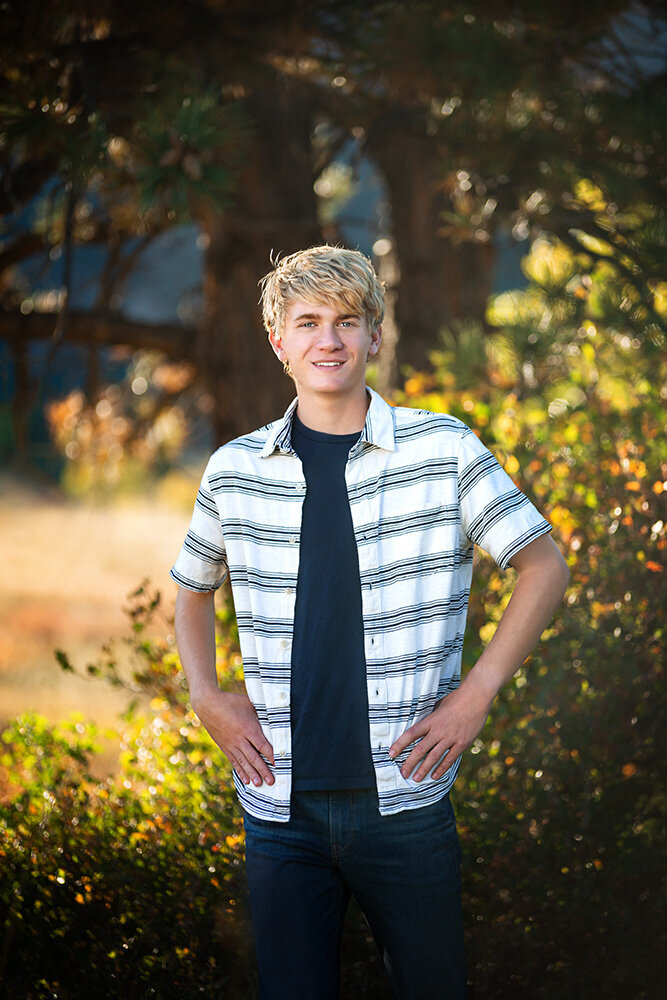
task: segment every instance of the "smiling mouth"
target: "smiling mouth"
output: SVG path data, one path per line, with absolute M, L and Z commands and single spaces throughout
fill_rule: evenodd
M 312 363 L 317 367 L 326 368 L 333 368 L 342 366 L 346 362 L 340 361 L 334 361 L 332 362 L 316 362 Z

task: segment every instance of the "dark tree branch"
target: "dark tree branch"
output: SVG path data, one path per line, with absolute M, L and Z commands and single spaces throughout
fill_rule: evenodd
M 35 397 L 35 386 L 30 374 L 28 352 L 26 344 L 14 341 L 10 346 L 11 353 L 14 364 L 14 375 L 16 388 L 12 398 L 11 409 L 12 425 L 16 450 L 19 455 L 25 455 L 28 443 L 28 416 Z
M 124 256 L 122 254 L 123 244 L 114 244 L 102 275 L 100 293 L 95 308 L 104 310 L 110 308 L 111 299 L 122 290 L 139 258 L 160 233 L 156 231 L 152 231 L 141 238 L 138 244 Z
M 65 212 L 64 257 L 63 282 L 63 301 L 59 310 L 47 361 L 47 367 L 64 338 L 66 334 L 70 311 L 73 249 L 73 231 L 74 219 L 78 197 L 78 191 L 74 181 L 70 179 L 67 186 L 67 198 Z
M 191 361 L 194 352 L 195 332 L 182 326 L 167 324 L 150 324 L 134 321 L 112 312 L 88 312 L 72 311 L 68 320 L 68 342 L 87 345 L 94 344 L 98 346 L 128 346 L 135 349 L 159 350 L 171 357 Z M 31 313 L 27 317 L 18 312 L 0 312 L 0 337 L 12 343 L 35 340 L 46 340 L 52 338 L 57 316 L 55 312 Z
M 40 233 L 27 232 L 21 234 L 7 246 L 0 251 L 0 275 L 17 264 L 43 250 L 48 250 L 48 245 Z

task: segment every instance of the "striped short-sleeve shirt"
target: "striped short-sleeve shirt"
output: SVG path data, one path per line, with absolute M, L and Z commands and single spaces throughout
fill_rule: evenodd
M 472 572 L 474 543 L 484 548 L 504 570 L 515 553 L 552 527 L 518 488 L 471 429 L 454 416 L 390 405 L 369 388 L 370 404 L 360 440 L 350 450 L 345 475 L 359 560 L 369 713 L 369 733 L 381 814 L 432 804 L 447 793 L 456 778 L 460 756 L 440 778 L 404 779 L 399 770 L 412 746 L 392 761 L 387 751 L 402 732 L 427 714 L 460 683 L 461 658 Z M 198 592 L 214 591 L 229 574 L 237 618 L 246 688 L 275 756 L 274 785 L 247 786 L 233 774 L 242 807 L 256 817 L 279 821 L 289 820 L 291 781 L 290 677 L 302 510 L 306 488 L 301 462 L 291 446 L 292 417 L 298 403 L 295 399 L 281 419 L 224 445 L 211 456 L 203 475 L 189 530 L 170 575 L 181 587 Z

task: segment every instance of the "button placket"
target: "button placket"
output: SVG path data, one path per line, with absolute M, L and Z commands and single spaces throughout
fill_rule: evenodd
M 379 540 L 377 536 L 377 527 L 379 523 L 378 496 L 377 490 L 372 496 L 367 498 L 369 525 L 375 526 L 376 535 L 374 544 L 369 547 L 372 554 L 372 569 L 375 581 L 369 583 L 368 597 L 373 617 L 379 621 L 382 613 L 382 591 L 379 578 Z M 376 745 L 378 750 L 388 750 L 389 727 L 387 719 L 388 701 L 387 683 L 385 668 L 383 667 L 381 675 L 374 678 L 373 689 L 376 700 L 376 709 L 382 710 L 382 722 L 375 727 Z M 373 646 L 375 659 L 380 661 L 383 657 L 383 634 L 380 630 L 374 638 Z M 385 781 L 391 781 L 391 775 L 384 775 Z

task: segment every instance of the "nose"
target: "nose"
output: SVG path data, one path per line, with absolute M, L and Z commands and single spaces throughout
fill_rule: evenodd
M 342 346 L 342 342 L 338 333 L 336 325 L 333 323 L 326 322 L 321 325 L 317 342 L 317 346 L 323 349 L 332 350 L 337 350 Z

